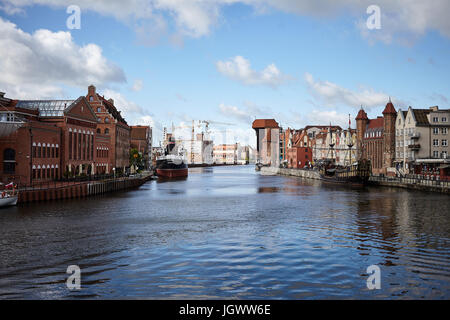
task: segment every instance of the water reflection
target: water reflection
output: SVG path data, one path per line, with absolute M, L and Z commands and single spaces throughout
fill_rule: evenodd
M 250 167 L 190 168 L 189 178 L 179 181 L 151 181 L 137 190 L 114 193 L 93 198 L 24 205 L 2 210 L 0 217 L 0 298 L 108 298 L 127 297 L 150 298 L 244 298 L 253 299 L 276 298 L 433 298 L 448 299 L 450 287 L 449 236 L 450 218 L 444 209 L 450 204 L 447 196 L 406 190 L 369 188 L 352 188 L 289 177 L 259 175 Z M 71 263 L 82 267 L 82 291 L 70 293 L 65 286 L 66 269 Z M 370 291 L 366 288 L 366 268 L 372 264 L 380 265 L 382 272 L 382 290 Z

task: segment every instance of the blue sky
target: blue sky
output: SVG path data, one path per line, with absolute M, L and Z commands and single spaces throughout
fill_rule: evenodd
M 372 118 L 380 114 L 390 95 L 397 109 L 411 106 L 421 108 L 437 105 L 443 108 L 449 108 L 450 93 L 450 24 L 446 22 L 450 7 L 446 1 L 437 3 L 437 9 L 429 10 L 419 2 L 409 1 L 412 7 L 401 7 L 403 1 L 381 2 L 381 30 L 369 30 L 365 26 L 367 6 L 358 1 L 347 1 L 340 7 L 334 2 L 327 7 L 327 0 L 298 2 L 286 0 L 275 3 L 269 0 L 237 1 L 232 4 L 223 4 L 221 0 L 212 1 L 206 5 L 188 1 L 179 4 L 163 0 L 148 1 L 134 0 L 126 9 L 117 1 L 99 1 L 94 6 L 88 1 L 78 1 L 81 11 L 81 30 L 68 30 L 66 7 L 77 2 L 48 0 L 30 1 L 0 0 L 0 43 L 1 57 L 0 88 L 9 98 L 74 98 L 86 93 L 88 85 L 92 82 L 100 93 L 114 99 L 130 124 L 151 124 L 154 128 L 156 143 L 160 138 L 162 127 L 187 123 L 191 120 L 212 120 L 230 123 L 231 138 L 254 144 L 251 122 L 255 117 L 275 118 L 284 126 L 299 128 L 309 124 L 347 124 L 349 112 L 354 126 L 354 117 L 362 104 Z M 94 71 L 86 65 L 99 63 L 100 67 Z M 212 125 L 213 129 L 224 130 L 224 126 Z M 36 34 L 39 29 L 49 31 Z

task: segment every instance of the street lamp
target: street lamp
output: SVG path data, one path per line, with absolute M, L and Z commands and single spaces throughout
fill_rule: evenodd
M 114 180 L 115 178 L 115 174 L 116 168 L 114 168 L 116 167 L 112 168 L 114 176 Z

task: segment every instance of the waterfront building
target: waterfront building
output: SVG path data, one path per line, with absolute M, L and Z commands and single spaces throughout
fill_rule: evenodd
M 257 145 L 257 162 L 267 166 L 279 167 L 280 163 L 280 148 L 281 150 L 280 141 L 280 128 L 277 122 L 273 119 L 256 119 L 252 124 L 252 128 L 256 131 Z
M 176 142 L 177 145 L 182 147 L 185 151 L 187 156 L 188 164 L 212 164 L 214 160 L 213 149 L 214 145 L 213 141 L 209 137 L 209 135 L 202 132 L 203 133 L 197 133 L 194 140 L 181 139 L 177 139 Z
M 39 112 L 32 109 L 17 107 L 17 100 L 5 99 L 2 93 L 0 104 L 1 108 L 0 115 L 3 127 L 7 123 L 17 123 L 18 125 L 4 133 L 0 138 L 0 154 L 2 157 L 0 164 L 0 182 L 5 183 L 12 181 L 21 185 L 30 185 L 35 181 L 47 181 L 61 176 L 61 128 L 51 123 L 46 123 L 39 120 Z
M 8 106 L 3 106 L 1 113 L 11 119 L 15 118 L 23 121 L 23 125 L 10 135 L 0 138 L 0 147 L 3 154 L 2 173 L 2 179 L 12 180 L 25 184 L 59 179 L 63 176 L 87 174 L 92 174 L 95 161 L 94 149 L 95 145 L 95 131 L 97 119 L 85 97 L 80 97 L 75 100 L 11 100 Z
M 141 153 L 144 159 L 146 169 L 150 168 L 152 163 L 152 128 L 149 126 L 145 126 L 138 125 L 134 126 L 131 126 L 131 131 L 130 135 L 131 135 L 130 147 L 138 150 L 139 153 Z
M 239 144 L 237 143 L 233 144 L 220 144 L 213 147 L 213 162 L 216 164 L 237 164 L 239 158 L 238 156 Z
M 356 118 L 357 126 L 357 144 L 358 156 L 371 160 L 372 170 L 373 174 L 387 174 L 393 172 L 393 164 L 395 148 L 395 121 L 397 113 L 391 101 L 389 101 L 386 106 L 383 112 L 383 116 L 379 116 L 375 119 L 369 119 L 366 112 L 361 108 Z
M 302 168 L 310 166 L 313 158 L 312 151 L 312 140 L 307 134 L 306 130 L 299 130 L 293 134 L 289 142 L 290 147 L 287 150 L 287 168 Z
M 441 110 L 436 106 L 425 109 L 414 109 L 410 106 L 407 111 L 399 110 L 396 119 L 396 126 L 395 161 L 399 174 L 424 174 L 438 176 L 442 179 L 450 176 L 449 168 L 450 164 L 449 151 L 448 142 L 449 144 L 450 118 L 450 109 L 445 109 Z
M 107 99 L 97 93 L 94 85 L 90 85 L 86 97 L 93 109 L 98 120 L 96 131 L 97 135 L 97 143 L 99 155 L 102 159 L 99 164 L 99 171 L 106 173 L 112 173 L 112 169 L 118 172 L 125 172 L 129 165 L 129 158 L 131 134 L 131 128 L 127 123 L 115 106 L 113 99 Z

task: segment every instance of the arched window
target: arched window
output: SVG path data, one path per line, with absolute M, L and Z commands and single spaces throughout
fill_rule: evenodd
M 92 95 L 91 97 L 90 95 L 89 100 L 89 101 L 93 101 L 94 100 Z
M 97 134 L 101 134 L 101 129 L 99 128 L 97 128 Z
M 107 127 L 104 132 L 105 134 L 109 134 L 109 130 Z
M 109 123 L 109 119 L 107 116 L 104 121 L 105 123 Z
M 15 167 L 16 163 L 15 158 L 15 150 L 13 149 L 7 148 L 9 149 L 5 149 L 3 155 L 3 162 L 4 173 L 7 174 L 14 174 L 15 172 Z
M 101 107 L 97 107 L 97 112 L 101 112 Z

